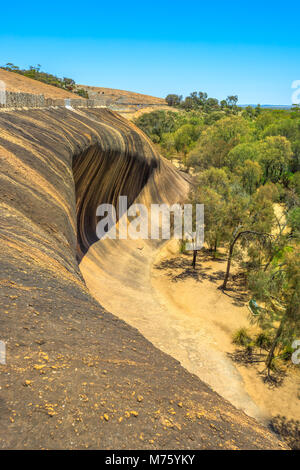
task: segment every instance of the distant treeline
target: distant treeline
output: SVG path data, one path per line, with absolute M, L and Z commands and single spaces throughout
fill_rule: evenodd
M 222 110 L 226 110 L 237 111 L 238 109 L 237 102 L 238 104 L 238 95 L 230 95 L 225 99 L 220 101 L 216 98 L 208 97 L 207 93 L 200 91 L 198 92 L 194 91 L 188 96 L 184 99 L 182 95 L 172 94 L 167 94 L 166 100 L 169 106 L 180 108 L 187 111 L 196 110 L 201 110 L 204 112 L 208 112 Z M 260 105 L 257 106 L 260 108 Z
M 2 69 L 19 74 L 38 81 L 75 93 L 84 98 L 88 98 L 88 94 L 85 89 L 80 88 L 78 89 L 74 80 L 66 77 L 60 78 L 52 74 L 41 71 L 41 65 L 31 66 L 27 69 L 21 69 L 17 66 L 12 63 L 8 63 L 4 66 L 1 66 Z

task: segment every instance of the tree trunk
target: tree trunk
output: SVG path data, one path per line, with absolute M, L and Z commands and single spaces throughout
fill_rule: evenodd
M 225 290 L 227 286 L 228 279 L 229 279 L 231 263 L 232 259 L 233 252 L 235 244 L 241 235 L 248 232 L 249 231 L 243 231 L 245 232 L 240 232 L 235 236 L 230 245 L 227 263 L 227 265 L 225 277 L 223 283 L 221 287 L 222 290 Z
M 272 258 L 271 256 L 269 260 L 267 263 L 264 268 L 264 272 L 266 272 L 274 257 L 272 254 Z
M 194 270 L 196 266 L 197 253 L 199 252 L 196 250 L 195 250 L 193 252 L 193 257 L 192 266 Z
M 279 233 L 275 239 L 274 242 L 275 243 L 279 240 L 287 224 L 285 224 L 282 226 L 279 225 L 279 221 L 278 220 L 279 229 Z M 269 258 L 269 259 L 266 264 L 264 268 L 264 272 L 266 272 L 269 266 L 273 260 L 275 255 L 275 254 L 274 250 L 273 252 Z M 291 236 L 292 234 L 292 229 L 290 234 Z
M 230 270 L 233 252 L 235 244 L 242 235 L 248 234 L 252 234 L 260 236 L 269 236 L 270 238 L 270 235 L 266 233 L 258 232 L 250 230 L 247 230 L 240 232 L 235 236 L 230 245 L 227 263 L 227 265 L 225 277 L 223 283 L 221 287 L 222 290 L 225 290 L 226 288 L 230 273 Z
M 217 245 L 217 239 L 215 239 L 213 251 L 214 255 L 214 259 L 216 257 Z
M 273 342 L 267 358 L 266 361 L 266 366 L 268 370 L 268 376 L 270 371 L 270 370 L 274 356 L 274 353 L 283 329 L 283 320 L 282 320 L 279 327 L 277 331 Z
M 231 263 L 233 251 L 234 246 L 236 239 L 234 239 L 234 240 L 230 245 L 229 253 L 227 263 L 226 273 L 225 276 L 221 289 L 224 290 L 226 289 L 228 280 L 229 279 Z

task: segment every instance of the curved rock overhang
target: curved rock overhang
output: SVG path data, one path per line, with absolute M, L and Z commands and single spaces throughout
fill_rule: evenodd
M 182 368 L 177 361 L 157 349 L 136 330 L 103 309 L 89 293 L 79 270 L 76 253 L 81 257 L 95 240 L 95 206 L 102 202 L 114 202 L 119 194 L 125 193 L 130 200 L 174 202 L 186 185 L 177 171 L 161 159 L 146 137 L 134 126 L 116 114 L 105 110 L 72 111 L 65 109 L 0 112 L 1 200 L 1 269 L 0 288 L 2 303 L 0 340 L 6 344 L 7 356 L 6 365 L 1 364 L 0 443 L 1 448 L 169 448 L 207 448 L 269 449 L 283 447 L 268 431 L 215 393 L 199 379 Z
M 134 202 L 149 179 L 154 169 L 158 167 L 159 161 L 154 153 L 148 158 L 140 158 L 145 154 L 142 145 L 140 149 L 134 145 L 129 146 L 129 142 L 124 142 L 124 147 L 128 151 L 122 151 L 122 149 L 105 149 L 103 145 L 95 144 L 91 146 L 73 159 L 73 172 L 75 184 L 77 223 L 78 253 L 80 260 L 91 245 L 97 241 L 96 230 L 97 221 L 96 210 L 99 204 L 112 204 L 116 209 L 118 218 L 119 218 L 118 207 L 119 196 L 127 196 L 128 207 Z M 137 137 L 135 143 L 140 143 Z

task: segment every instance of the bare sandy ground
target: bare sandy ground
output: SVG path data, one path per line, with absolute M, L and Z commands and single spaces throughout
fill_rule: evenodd
M 153 106 L 145 107 L 141 109 L 132 111 L 130 110 L 126 110 L 118 113 L 120 114 L 127 119 L 132 121 L 138 118 L 144 114 L 150 113 L 156 111 L 163 111 L 176 112 L 180 112 L 175 108 L 170 108 L 169 106 L 165 105 L 158 105 L 154 108 Z
M 85 85 L 78 85 L 78 87 L 84 89 L 94 97 L 95 93 L 99 95 L 99 97 L 107 97 L 111 98 L 112 102 L 116 101 L 120 98 L 125 98 L 129 100 L 133 103 L 140 104 L 148 104 L 166 105 L 165 99 L 135 92 L 125 90 L 115 89 L 104 87 L 100 87 Z
M 0 68 L 0 80 L 4 82 L 6 86 L 6 90 L 12 92 L 20 92 L 34 94 L 43 94 L 47 98 L 58 99 L 77 98 L 81 98 L 75 94 L 54 86 L 49 85 L 45 83 L 32 79 L 17 73 L 10 72 Z
M 217 391 L 233 403 L 242 405 L 249 414 L 253 414 L 254 408 L 242 403 L 242 398 L 246 393 L 259 408 L 262 420 L 278 414 L 284 415 L 289 419 L 300 417 L 300 373 L 291 368 L 285 378 L 282 385 L 276 388 L 268 386 L 263 382 L 261 373 L 264 368 L 263 364 L 245 366 L 233 362 L 229 364 L 227 354 L 233 352 L 235 348 L 232 342 L 232 335 L 238 328 L 245 327 L 254 330 L 256 326 L 251 326 L 249 320 L 250 314 L 245 302 L 248 298 L 246 294 L 232 285 L 227 295 L 217 289 L 221 282 L 225 268 L 225 261 L 200 258 L 195 275 L 190 268 L 191 256 L 179 254 L 176 241 L 172 241 L 164 245 L 157 255 L 152 266 L 152 284 L 156 294 L 167 310 L 175 313 L 180 318 L 183 326 L 181 332 L 183 341 L 186 341 L 186 349 L 192 361 L 198 356 L 194 354 L 193 345 L 201 357 L 197 374 Z M 236 385 L 240 379 L 240 388 Z

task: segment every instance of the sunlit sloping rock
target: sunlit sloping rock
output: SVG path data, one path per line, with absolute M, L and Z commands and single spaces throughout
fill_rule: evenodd
M 6 365 L 1 364 L 0 415 L 0 447 L 5 448 L 106 448 L 209 449 L 216 448 L 249 449 L 278 448 L 283 445 L 267 430 L 215 393 L 198 378 L 188 372 L 175 360 L 155 347 L 134 328 L 104 310 L 88 291 L 77 262 L 85 263 L 90 273 L 104 268 L 97 259 L 107 255 L 114 246 L 118 249 L 117 241 L 107 248 L 102 244 L 100 250 L 95 234 L 97 204 L 104 202 L 115 202 L 119 194 L 127 194 L 129 202 L 138 200 L 146 203 L 181 200 L 189 189 L 185 179 L 166 162 L 162 160 L 144 135 L 126 120 L 107 110 L 74 111 L 61 108 L 57 109 L 0 112 L 1 200 L 1 271 L 0 286 L 2 307 L 0 340 L 6 343 Z M 118 264 L 110 267 L 112 275 L 118 272 Z M 119 263 L 124 262 L 121 249 Z

